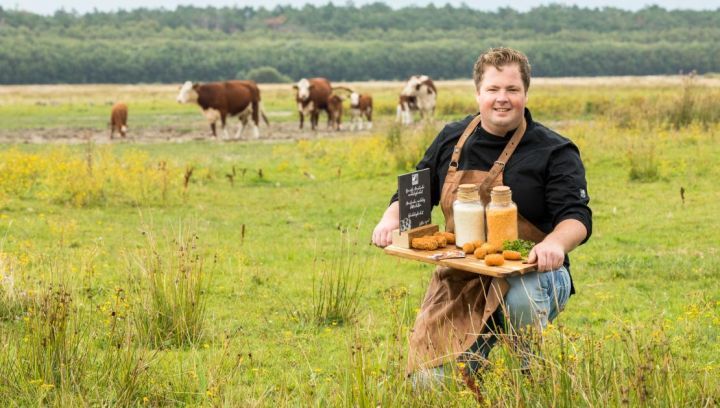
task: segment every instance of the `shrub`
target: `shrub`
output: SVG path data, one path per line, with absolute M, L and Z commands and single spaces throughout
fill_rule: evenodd
M 245 75 L 244 79 L 253 80 L 260 83 L 288 83 L 293 82 L 291 78 L 279 72 L 276 68 L 267 66 L 261 66 L 263 67 L 254 68 L 248 71 Z

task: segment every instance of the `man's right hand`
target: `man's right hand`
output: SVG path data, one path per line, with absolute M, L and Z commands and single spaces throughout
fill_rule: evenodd
M 372 240 L 373 244 L 379 247 L 386 247 L 392 243 L 392 231 L 399 228 L 399 205 L 397 201 L 391 204 L 386 210 L 382 218 L 375 228 L 372 235 Z

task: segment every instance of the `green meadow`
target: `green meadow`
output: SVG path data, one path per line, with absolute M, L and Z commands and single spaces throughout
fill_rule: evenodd
M 2 144 L 0 152 L 0 399 L 6 406 L 357 406 L 361 407 L 474 406 L 475 398 L 449 372 L 447 385 L 416 394 L 405 379 L 407 339 L 433 267 L 391 257 L 369 244 L 371 232 L 396 188 L 396 175 L 410 171 L 443 123 L 474 111 L 470 82 L 440 82 L 437 121 L 401 129 L 393 122 L 398 83 L 352 83 L 353 87 L 376 96 L 376 123 L 372 132 L 318 132 L 318 138 L 225 142 L 210 139 L 176 143 L 93 140 L 76 144 Z M 720 116 L 714 104 L 720 96 L 720 85 L 709 78 L 678 77 L 652 80 L 539 80 L 531 86 L 529 107 L 535 118 L 577 143 L 586 166 L 594 223 L 592 240 L 570 254 L 576 290 L 566 309 L 535 343 L 540 352 L 532 361 L 529 375 L 519 372 L 520 358 L 508 343 L 496 347 L 483 380 L 484 406 L 717 406 L 720 402 L 720 235 L 717 218 L 720 214 Z M 176 104 L 174 85 L 68 86 L 0 87 L 0 133 L 88 129 L 104 133 L 111 103 L 121 98 L 130 104 L 130 131 L 156 132 L 163 127 L 207 137 L 207 125 L 195 106 Z M 272 122 L 296 122 L 290 85 L 261 86 L 265 108 Z M 434 220 L 442 225 L 442 214 L 436 210 Z

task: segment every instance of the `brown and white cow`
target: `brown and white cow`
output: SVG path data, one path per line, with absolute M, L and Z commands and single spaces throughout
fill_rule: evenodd
M 368 94 L 360 94 L 356 92 L 352 92 L 350 97 L 351 130 L 355 130 L 357 125 L 357 129 L 362 130 L 363 126 L 364 117 L 367 121 L 367 130 L 372 129 L 372 118 L 373 102 L 372 97 Z
M 341 125 L 343 110 L 343 97 L 342 97 L 336 93 L 332 93 L 328 98 L 327 105 L 328 105 L 329 123 L 329 127 L 333 128 L 338 131 L 341 129 Z
M 318 123 L 320 110 L 327 111 L 328 117 L 328 125 L 331 124 L 331 116 L 328 106 L 328 101 L 332 91 L 332 86 L 326 78 L 318 77 L 309 79 L 304 78 L 292 87 L 296 90 L 296 101 L 298 109 L 300 122 L 299 127 L 302 130 L 305 116 L 309 114 L 312 130 L 316 129 Z
M 113 139 L 114 132 L 117 130 L 122 138 L 125 138 L 127 130 L 128 108 L 126 104 L 122 102 L 117 102 L 112 106 L 111 113 L 110 126 L 111 128 L 110 139 Z
M 397 121 L 407 125 L 413 123 L 413 117 L 412 112 L 419 111 L 422 119 L 425 120 L 431 119 L 434 113 L 437 97 L 437 90 L 431 78 L 425 75 L 413 75 L 408 80 L 405 86 L 401 92 L 397 109 Z
M 259 119 L 261 115 L 267 124 L 268 121 L 260 107 L 260 91 L 254 81 L 246 81 L 230 80 L 232 81 L 214 82 L 201 84 L 188 81 L 183 84 L 176 99 L 180 103 L 196 102 L 201 108 L 205 117 L 209 121 L 213 135 L 217 138 L 216 123 L 220 119 L 225 138 L 230 138 L 226 129 L 226 117 L 238 115 L 240 122 L 235 138 L 240 138 L 245 127 L 249 122 L 248 118 L 252 117 L 253 136 L 259 138 Z

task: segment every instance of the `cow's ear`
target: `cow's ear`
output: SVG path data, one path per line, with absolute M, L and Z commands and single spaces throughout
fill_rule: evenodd
M 294 84 L 293 87 L 293 89 L 298 90 L 299 88 L 297 84 Z
M 193 83 L 192 87 L 195 91 L 196 90 L 199 88 L 200 84 L 198 83 Z
M 315 85 L 313 84 L 311 84 L 308 89 L 311 90 L 315 88 Z

